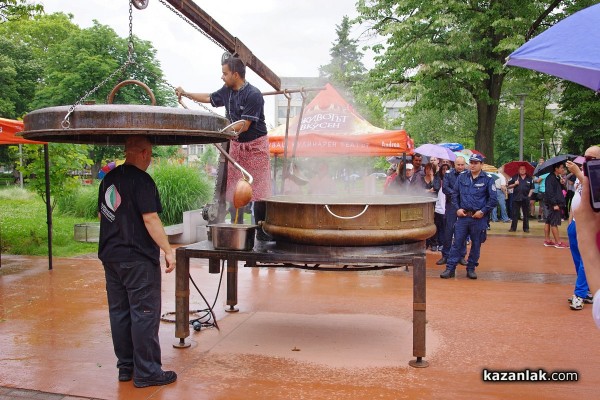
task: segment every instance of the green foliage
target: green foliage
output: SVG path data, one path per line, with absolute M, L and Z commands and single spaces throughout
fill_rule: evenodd
M 167 162 L 162 162 L 158 163 L 153 163 L 152 170 L 149 171 L 156 183 L 160 195 L 163 211 L 160 215 L 162 221 L 164 225 L 168 225 L 177 224 L 182 222 L 182 212 L 190 210 L 197 209 L 201 207 L 210 200 L 213 193 L 213 185 L 207 178 L 205 174 L 198 169 L 190 166 L 175 164 Z
M 508 69 L 503 66 L 508 55 L 525 41 L 525 36 L 535 20 L 549 7 L 552 12 L 542 20 L 542 26 L 549 26 L 592 1 L 563 0 L 557 9 L 554 1 L 539 1 L 525 2 L 514 0 L 487 2 L 476 2 L 460 0 L 406 0 L 401 2 L 390 0 L 359 0 L 357 22 L 371 24 L 373 32 L 383 37 L 385 42 L 371 47 L 376 53 L 376 66 L 369 74 L 370 85 L 387 99 L 403 98 L 421 103 L 421 109 L 433 109 L 450 112 L 471 108 L 477 111 L 477 128 L 473 133 L 475 147 L 487 155 L 490 162 L 494 161 L 494 134 L 504 79 Z
M 23 172 L 26 181 L 35 193 L 37 193 L 45 202 L 49 200 L 53 211 L 58 198 L 68 196 L 81 185 L 78 177 L 72 174 L 75 171 L 81 171 L 92 162 L 87 157 L 88 153 L 86 145 L 76 145 L 53 143 L 48 144 L 49 151 L 49 167 L 51 199 L 46 199 L 45 176 L 45 164 L 43 151 L 43 147 L 38 145 L 24 145 L 24 164 L 19 166 L 19 170 Z
M 25 255 L 47 255 L 47 231 L 46 208 L 43 202 L 32 192 L 18 188 L 10 188 L 6 189 L 0 188 L 0 227 L 2 238 L 2 253 Z M 97 217 L 89 220 L 58 214 L 53 219 L 53 255 L 60 257 L 70 256 L 97 252 L 97 243 L 83 243 L 74 241 L 74 225 L 78 223 L 97 221 Z
M 42 70 L 41 64 L 34 57 L 32 50 L 25 44 L 20 41 L 14 41 L 2 34 L 3 26 L 0 25 L 0 89 L 0 115 L 7 118 L 14 119 L 23 115 L 28 109 L 28 104 L 34 97 L 38 79 Z
M 74 190 L 70 192 L 66 196 L 62 196 L 57 199 L 57 207 L 59 212 L 63 215 L 78 217 L 88 220 L 92 220 L 97 219 L 98 211 L 98 182 L 93 185 L 79 186 Z
M 600 102 L 597 94 L 587 88 L 581 86 L 573 83 L 566 83 L 560 103 L 562 108 L 563 114 L 562 124 L 569 132 L 564 139 L 565 152 L 575 154 L 583 154 L 587 148 L 600 143 Z
M 0 23 L 3 23 L 7 21 L 11 21 L 20 19 L 29 18 L 35 15 L 43 12 L 43 5 L 39 4 L 33 4 L 26 0 L 2 0 L 0 3 Z
M 358 40 L 350 38 L 351 22 L 347 16 L 344 16 L 340 25 L 336 25 L 337 42 L 333 43 L 330 51 L 331 59 L 329 64 L 320 66 L 319 71 L 321 77 L 327 79 L 340 93 L 350 103 L 354 105 L 359 114 L 372 123 L 378 125 L 382 125 L 384 111 L 379 97 L 374 95 L 363 85 L 364 77 L 366 70 L 361 60 L 363 55 L 358 49 Z

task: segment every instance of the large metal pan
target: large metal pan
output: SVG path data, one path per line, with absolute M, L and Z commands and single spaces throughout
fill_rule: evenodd
M 21 136 L 28 139 L 52 142 L 111 145 L 124 144 L 128 135 L 147 135 L 154 144 L 167 145 L 199 144 L 224 142 L 238 136 L 233 131 L 221 132 L 229 123 L 227 119 L 218 115 L 198 110 L 187 110 L 169 107 L 138 105 L 108 104 L 104 105 L 78 105 L 71 114 L 69 126 L 64 128 L 63 122 L 71 106 L 61 106 L 45 108 L 33 111 L 24 117 L 24 131 Z
M 432 236 L 436 230 L 434 223 L 434 205 L 436 198 L 425 196 L 403 196 L 399 195 L 379 196 L 361 196 L 309 195 L 303 196 L 284 195 L 271 197 L 265 200 L 267 205 L 266 220 L 263 224 L 263 229 L 279 241 L 315 245 L 346 246 L 366 246 L 399 244 L 424 240 Z

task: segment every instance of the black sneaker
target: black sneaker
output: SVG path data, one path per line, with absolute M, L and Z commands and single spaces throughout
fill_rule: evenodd
M 455 271 L 453 270 L 447 269 L 442 273 L 440 274 L 440 278 L 445 279 L 447 279 L 455 277 Z
M 119 368 L 118 380 L 122 382 L 124 382 L 131 381 L 133 376 L 133 370 L 132 368 L 122 367 L 124 368 Z
M 477 279 L 477 275 L 475 271 L 473 270 L 468 269 L 466 274 L 467 278 L 472 279 Z
M 460 264 L 464 266 L 467 266 L 467 262 L 463 256 L 459 261 L 459 265 Z
M 447 263 L 447 259 L 444 257 L 443 257 L 437 261 L 436 264 L 437 265 L 445 265 Z
M 152 386 L 156 386 L 165 385 L 175 382 L 177 378 L 177 374 L 173 371 L 161 371 L 160 373 L 146 379 L 134 379 L 134 387 L 140 388 Z

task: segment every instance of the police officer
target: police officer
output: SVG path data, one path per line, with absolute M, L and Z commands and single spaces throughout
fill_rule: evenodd
M 457 209 L 452 204 L 452 197 L 454 193 L 454 187 L 459 175 L 464 173 L 466 164 L 465 158 L 461 156 L 457 156 L 454 162 L 454 168 L 448 171 L 443 179 L 442 190 L 446 197 L 445 213 L 444 220 L 444 229 L 443 240 L 442 257 L 436 263 L 436 265 L 443 265 L 447 263 L 450 251 L 453 241 L 454 230 L 457 217 L 456 213 Z M 466 240 L 461 243 L 460 252 L 461 257 L 459 261 L 462 265 L 466 265 L 464 258 L 466 254 Z
M 498 205 L 494 178 L 482 171 L 484 157 L 478 154 L 473 154 L 470 158 L 470 172 L 459 175 L 455 185 L 452 200 L 453 205 L 457 210 L 457 218 L 454 235 L 454 242 L 451 248 L 446 270 L 439 276 L 444 279 L 455 277 L 455 270 L 460 258 L 460 247 L 469 235 L 471 239 L 471 247 L 467 263 L 467 277 L 471 279 L 478 279 L 474 269 L 478 266 L 481 245 L 486 239 L 487 218 L 491 210 Z

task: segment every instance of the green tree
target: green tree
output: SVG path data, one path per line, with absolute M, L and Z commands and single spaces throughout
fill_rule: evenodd
M 596 93 L 585 87 L 573 83 L 567 82 L 565 86 L 560 103 L 563 111 L 563 117 L 560 124 L 568 130 L 563 143 L 566 153 L 583 154 L 589 146 L 600 144 L 600 102 Z
M 492 1 L 488 2 L 456 0 L 358 0 L 359 21 L 372 23 L 373 31 L 386 38 L 386 43 L 373 46 L 377 64 L 370 74 L 370 78 L 380 92 L 390 97 L 400 97 L 404 83 L 410 82 L 411 98 L 423 103 L 423 107 L 452 111 L 463 107 L 472 109 L 477 119 L 477 129 L 473 132 L 475 147 L 487 155 L 490 162 L 494 162 L 494 131 L 500 103 L 500 97 L 507 70 L 504 65 L 506 57 L 530 35 L 539 31 L 541 26 L 549 26 L 573 12 L 595 2 L 591 0 L 535 1 L 525 2 L 514 0 Z
M 331 83 L 342 91 L 348 91 L 347 95 L 351 95 L 350 89 L 358 82 L 366 71 L 362 61 L 363 54 L 358 51 L 357 39 L 350 39 L 350 32 L 351 24 L 348 17 L 344 16 L 340 25 L 336 25 L 337 42 L 333 43 L 330 51 L 331 59 L 330 63 L 319 68 L 320 77 L 326 78 Z
M 8 21 L 31 17 L 32 16 L 43 12 L 43 5 L 39 4 L 33 4 L 25 0 L 2 0 L 0 3 L 0 23 Z
M 52 199 L 46 199 L 45 182 L 45 165 L 43 151 L 43 146 L 37 145 L 24 145 L 24 163 L 17 168 L 24 174 L 29 185 L 43 200 L 46 204 L 50 204 L 53 211 L 59 197 L 69 197 L 81 184 L 79 178 L 74 172 L 84 170 L 91 162 L 88 157 L 88 150 L 86 145 L 78 145 L 51 143 L 48 145 L 49 151 L 49 171 Z
M 358 39 L 351 39 L 351 23 L 348 17 L 344 16 L 340 25 L 336 25 L 337 40 L 333 43 L 330 51 L 331 59 L 330 63 L 319 67 L 319 76 L 328 80 L 342 95 L 346 99 L 355 106 L 357 111 L 373 124 L 379 125 L 383 123 L 383 109 L 380 98 L 365 88 L 362 84 L 366 71 L 362 61 L 363 54 L 358 49 Z

